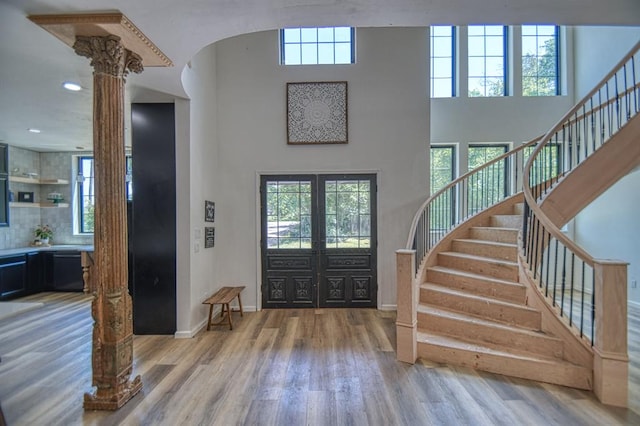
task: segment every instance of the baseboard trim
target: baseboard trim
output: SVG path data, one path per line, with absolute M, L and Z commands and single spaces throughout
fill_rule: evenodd
M 208 318 L 204 318 L 195 328 L 189 331 L 178 331 L 174 334 L 174 338 L 177 339 L 185 339 L 192 338 L 199 332 L 206 327 L 207 321 Z
M 192 338 L 202 330 L 206 328 L 208 317 L 204 317 L 200 323 L 198 323 L 194 329 L 185 331 L 177 331 L 173 334 L 175 339 L 187 339 Z M 256 306 L 243 306 L 243 312 L 256 312 L 257 310 Z M 214 317 L 220 314 L 220 307 L 216 307 L 213 314 Z
M 637 302 L 628 300 L 628 304 L 632 306 L 637 309 L 640 309 L 640 302 Z
M 395 304 L 381 304 L 379 310 L 384 311 L 396 311 L 397 309 L 397 305 Z

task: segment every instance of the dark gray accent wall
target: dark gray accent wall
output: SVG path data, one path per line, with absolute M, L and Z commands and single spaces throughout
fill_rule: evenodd
M 129 208 L 130 290 L 133 300 L 133 320 L 134 334 L 174 334 L 176 330 L 176 222 L 175 117 L 174 104 L 153 104 L 133 103 L 132 108 L 132 119 L 133 199 Z

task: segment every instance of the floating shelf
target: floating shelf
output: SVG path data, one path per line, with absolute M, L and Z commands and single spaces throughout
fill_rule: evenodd
M 69 207 L 69 203 L 63 203 L 43 202 L 37 203 L 39 202 L 9 202 L 10 207 L 23 208 L 64 208 Z
M 69 181 L 64 179 L 38 179 L 26 177 L 18 176 L 9 176 L 9 181 L 14 182 L 25 183 L 29 184 L 52 185 L 60 185 L 69 184 Z

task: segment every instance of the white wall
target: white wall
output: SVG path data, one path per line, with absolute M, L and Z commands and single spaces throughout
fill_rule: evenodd
M 618 182 L 582 211 L 574 220 L 573 229 L 575 241 L 596 258 L 615 259 L 629 262 L 628 273 L 628 297 L 631 302 L 640 303 L 640 288 L 631 288 L 631 282 L 640 279 L 640 226 L 637 220 L 637 213 L 640 208 L 640 173 L 637 169 Z M 578 72 L 575 80 L 577 97 L 582 99 L 640 39 L 640 28 L 608 27 L 575 28 L 575 61 Z
M 631 49 L 634 45 L 640 41 L 640 27 L 574 27 L 574 59 L 577 71 L 574 81 L 575 85 L 576 101 L 581 100 Z
M 576 218 L 574 223 L 575 241 L 596 258 L 621 260 L 629 263 L 627 272 L 628 276 L 628 299 L 636 303 L 640 303 L 640 288 L 631 288 L 631 282 L 640 280 L 640 226 L 637 219 L 637 213 L 640 209 L 640 170 L 636 169 L 618 182 L 581 212 Z
M 404 246 L 412 216 L 419 204 L 427 195 L 429 128 L 429 105 L 427 96 L 428 56 L 427 33 L 425 28 L 362 29 L 357 30 L 357 64 L 330 66 L 279 66 L 278 61 L 278 31 L 272 31 L 240 36 L 216 43 L 216 63 L 219 151 L 218 155 L 219 181 L 210 183 L 216 187 L 216 243 L 215 254 L 216 284 L 242 283 L 247 285 L 242 301 L 250 308 L 260 304 L 259 224 L 258 175 L 262 173 L 357 172 L 364 171 L 378 173 L 378 264 L 379 306 L 391 308 L 395 305 L 395 250 Z M 300 81 L 335 81 L 348 80 L 349 143 L 345 145 L 291 146 L 286 144 L 286 83 Z
M 181 105 L 178 127 L 179 132 L 188 139 L 177 140 L 177 172 L 178 232 L 177 245 L 178 255 L 177 310 L 177 328 L 176 337 L 190 337 L 199 330 L 206 320 L 206 307 L 200 303 L 220 286 L 216 283 L 214 263 L 214 249 L 204 249 L 204 200 L 216 200 L 217 171 L 216 136 L 217 132 L 216 95 L 216 69 L 215 46 L 202 50 L 190 63 L 193 66 L 184 68 L 182 78 L 185 89 L 190 96 L 190 106 Z M 186 110 L 190 111 L 189 131 L 183 128 L 185 119 L 182 115 Z

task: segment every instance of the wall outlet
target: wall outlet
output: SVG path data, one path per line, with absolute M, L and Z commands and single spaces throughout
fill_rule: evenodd
M 637 279 L 636 281 L 635 279 L 631 281 L 631 288 L 633 289 L 637 288 Z

